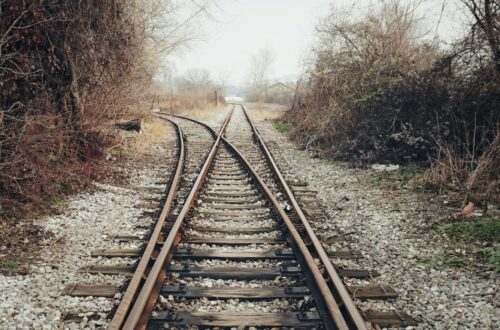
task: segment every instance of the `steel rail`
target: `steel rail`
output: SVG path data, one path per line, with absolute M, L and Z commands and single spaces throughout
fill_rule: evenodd
M 120 329 L 124 323 L 133 302 L 137 294 L 138 289 L 141 285 L 146 275 L 147 268 L 152 258 L 153 253 L 161 237 L 162 229 L 172 206 L 175 195 L 177 193 L 184 166 L 185 151 L 185 147 L 182 129 L 177 123 L 170 121 L 174 126 L 176 130 L 179 143 L 179 147 L 178 158 L 175 173 L 171 183 L 165 203 L 162 210 L 149 241 L 145 249 L 133 276 L 119 305 L 109 325 L 109 329 Z
M 350 320 L 357 329 L 371 329 L 370 325 L 366 323 L 358 309 L 354 303 L 342 280 L 338 274 L 324 249 L 298 203 L 293 193 L 280 171 L 270 152 L 257 129 L 251 120 L 245 108 L 241 105 L 243 111 L 246 118 L 252 129 L 254 136 L 258 142 L 274 172 L 293 207 L 297 213 L 302 224 L 307 234 L 310 239 L 315 251 L 320 259 L 331 282 L 336 293 L 340 298 Z
M 307 266 L 307 270 L 311 272 L 314 281 L 321 293 L 327 310 L 328 315 L 330 318 L 324 319 L 325 324 L 330 326 L 334 325 L 336 329 L 349 329 L 341 312 L 322 274 L 315 261 L 294 225 L 277 200 L 272 192 L 248 161 L 239 151 L 238 149 L 227 140 L 223 139 L 227 146 L 229 146 L 242 162 L 245 167 L 251 172 L 267 196 L 272 202 L 274 207 L 286 225 L 289 233 L 293 241 L 297 246 Z
M 223 124 L 218 134 L 210 127 L 210 131 L 216 139 L 196 180 L 191 189 L 189 194 L 166 239 L 161 250 L 150 271 L 148 276 L 137 297 L 134 304 L 131 309 L 123 326 L 123 329 L 145 329 L 149 318 L 151 314 L 166 276 L 165 264 L 172 258 L 173 253 L 173 249 L 180 241 L 180 228 L 194 201 L 195 197 L 202 185 L 218 149 L 225 129 L 235 107 L 233 107 Z M 160 115 L 156 115 L 162 118 L 167 119 Z
M 343 329 L 349 329 L 349 328 L 330 289 L 314 259 L 296 228 L 275 197 L 273 193 L 249 162 L 237 148 L 226 139 L 219 134 L 221 140 L 237 157 L 257 181 L 263 191 L 272 203 L 275 209 L 279 214 L 285 224 L 294 244 L 297 248 L 299 253 L 302 257 L 307 267 L 307 270 L 311 272 L 312 279 L 320 292 L 323 303 L 326 307 L 327 318 L 323 320 L 328 328 Z M 196 120 L 190 118 L 179 116 L 175 116 L 192 121 L 209 128 L 209 126 Z

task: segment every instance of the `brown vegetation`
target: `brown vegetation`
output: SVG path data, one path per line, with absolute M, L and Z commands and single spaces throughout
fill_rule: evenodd
M 421 38 L 415 4 L 402 4 L 398 1 L 386 2 L 363 18 L 355 20 L 334 11 L 322 21 L 318 28 L 320 41 L 315 50 L 315 65 L 307 74 L 306 91 L 297 95 L 291 110 L 285 115 L 284 120 L 294 125 L 293 137 L 306 143 L 309 148 L 318 148 L 328 155 L 342 159 L 376 162 L 391 162 L 402 163 L 418 161 L 433 165 L 434 182 L 451 187 L 461 192 L 465 200 L 491 200 L 499 196 L 500 149 L 499 145 L 500 105 L 500 6 L 497 2 L 485 0 L 462 0 L 473 15 L 474 21 L 470 34 L 447 51 L 440 50 L 436 45 Z
M 99 147 L 106 138 L 96 127 L 96 123 L 108 119 L 112 111 L 117 109 L 115 102 L 105 102 L 108 98 L 116 99 L 125 79 L 134 68 L 129 64 L 138 51 L 136 23 L 124 12 L 128 10 L 125 0 L 111 3 L 88 1 L 78 2 L 56 1 L 4 1 L 0 2 L 2 19 L 0 25 L 1 46 L 0 63 L 2 89 L 0 96 L 1 121 L 0 142 L 0 190 L 4 215 L 16 215 L 11 212 L 27 203 L 42 200 L 68 189 L 82 174 L 81 162 L 96 158 L 99 153 Z
M 199 68 L 194 68 L 187 71 L 181 76 L 176 79 L 175 84 L 175 91 L 174 98 L 175 106 L 172 108 L 185 109 L 202 109 L 210 105 L 224 103 L 222 87 L 214 81 L 212 79 L 208 70 Z
M 174 15 L 180 6 L 169 0 L 141 1 L 130 0 L 96 1 L 89 0 L 79 1 L 45 0 L 28 1 L 0 0 L 0 218 L 17 218 L 26 214 L 27 208 L 43 204 L 98 175 L 97 167 L 104 149 L 117 138 L 112 125 L 118 119 L 140 118 L 139 112 L 150 111 L 151 98 L 147 97 L 154 73 L 159 66 L 158 55 L 168 53 L 183 45 L 194 37 L 194 32 L 187 28 L 196 16 L 206 11 L 209 1 L 192 2 L 193 12 L 186 20 L 176 20 Z
M 165 75 L 163 81 L 154 87 L 155 93 L 151 107 L 172 113 L 177 113 L 190 110 L 197 111 L 213 106 L 221 105 L 225 105 L 224 90 L 224 80 L 216 81 L 212 78 L 209 71 L 203 68 L 191 68 L 181 75 L 176 77 Z

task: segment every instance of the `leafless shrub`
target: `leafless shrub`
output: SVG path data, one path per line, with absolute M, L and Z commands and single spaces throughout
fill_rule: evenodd
M 499 202 L 500 186 L 500 114 L 498 110 L 500 102 L 500 6 L 497 2 L 485 0 L 462 0 L 472 16 L 473 22 L 468 36 L 454 46 L 451 52 L 443 56 L 433 69 L 439 75 L 433 83 L 444 85 L 449 96 L 440 112 L 447 114 L 447 118 L 441 116 L 440 121 L 435 124 L 440 129 L 435 135 L 437 150 L 431 157 L 432 173 L 437 178 L 436 182 L 442 187 L 450 187 L 462 196 L 464 205 L 468 202 L 485 204 L 489 201 Z
M 446 52 L 440 51 L 435 45 L 420 39 L 419 18 L 415 15 L 417 3 L 393 1 L 384 3 L 361 19 L 354 20 L 333 10 L 318 26 L 319 41 L 315 51 L 315 63 L 313 69 L 306 73 L 306 92 L 297 94 L 292 108 L 283 118 L 296 126 L 293 135 L 313 148 L 320 148 L 325 153 L 341 159 L 401 163 L 415 161 L 430 163 L 435 168 L 436 178 L 441 184 L 455 182 L 458 191 L 467 199 L 483 200 L 498 196 L 498 141 L 500 90 L 498 46 L 499 36 L 499 5 L 495 1 L 463 0 L 474 19 L 470 35 Z
M 415 71 L 429 68 L 437 54 L 436 47 L 432 44 L 420 42 L 418 36 L 418 24 L 419 18 L 415 16 L 416 5 L 412 3 L 404 5 L 392 0 L 369 12 L 364 18 L 355 19 L 333 9 L 330 15 L 323 19 L 318 27 L 319 42 L 314 51 L 315 57 L 315 64 L 311 71 L 306 73 L 308 92 L 305 97 L 298 97 L 291 112 L 287 118 L 297 124 L 295 135 L 314 138 L 305 142 L 311 145 L 320 145 L 333 146 L 336 150 L 330 149 L 331 152 L 339 152 L 358 153 L 358 157 L 365 159 L 372 158 L 373 150 L 381 149 L 384 141 L 373 140 L 359 125 L 365 125 L 374 120 L 372 127 L 377 135 L 389 137 L 400 132 L 401 127 L 406 125 L 404 134 L 394 135 L 394 139 L 408 141 L 408 144 L 420 144 L 419 140 L 415 138 L 411 127 L 398 119 L 399 112 L 396 108 L 388 111 L 378 111 L 370 105 L 386 96 L 381 93 L 392 86 L 397 87 L 406 76 L 412 75 Z M 393 121 L 394 125 L 375 125 L 382 120 L 389 122 Z

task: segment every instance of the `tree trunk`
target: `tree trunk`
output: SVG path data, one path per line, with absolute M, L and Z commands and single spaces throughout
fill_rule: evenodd
M 497 35 L 495 35 L 495 18 L 493 15 L 496 13 L 492 13 L 492 5 L 491 0 L 485 0 L 484 7 L 484 22 L 485 20 L 484 27 L 484 31 L 492 52 L 493 59 L 495 63 L 496 72 L 500 74 L 500 48 L 498 44 Z

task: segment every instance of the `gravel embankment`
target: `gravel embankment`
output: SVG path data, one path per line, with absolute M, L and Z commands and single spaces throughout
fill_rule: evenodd
M 150 225 L 154 220 L 149 213 L 158 209 L 165 187 L 165 183 L 175 163 L 175 131 L 168 125 L 167 140 L 153 142 L 139 159 L 117 164 L 129 177 L 129 183 L 123 186 L 95 183 L 94 191 L 77 194 L 67 200 L 67 207 L 62 214 L 36 221 L 54 235 L 40 260 L 32 265 L 29 274 L 8 277 L 0 275 L 0 329 L 57 329 L 61 328 L 76 329 L 89 329 L 105 327 L 108 321 L 107 314 L 119 301 L 119 293 L 114 299 L 89 297 L 83 298 L 70 297 L 63 294 L 64 288 L 69 284 L 108 284 L 121 286 L 127 278 L 121 276 L 95 275 L 78 272 L 80 268 L 97 264 L 127 265 L 135 261 L 131 258 L 90 258 L 91 250 L 107 248 L 137 248 L 141 244 L 137 242 L 123 243 L 107 239 L 108 236 L 120 234 L 133 235 L 144 235 L 145 229 L 141 226 Z M 63 321 L 68 315 L 75 316 L 75 322 L 71 323 Z
M 449 243 L 442 240 L 432 225 L 442 220 L 448 214 L 431 196 L 413 192 L 407 189 L 391 190 L 365 179 L 373 175 L 373 170 L 352 169 L 341 163 L 333 163 L 310 157 L 306 151 L 302 151 L 275 130 L 269 121 L 257 120 L 256 125 L 282 168 L 289 167 L 296 177 L 309 183 L 310 187 L 318 190 L 318 197 L 328 216 L 326 222 L 313 224 L 318 234 L 324 238 L 341 234 L 348 237 L 347 243 L 327 246 L 327 249 L 341 248 L 361 251 L 365 258 L 358 261 L 338 261 L 352 267 L 378 270 L 381 275 L 370 283 L 390 284 L 401 295 L 393 302 L 368 301 L 360 303 L 363 309 L 386 310 L 397 308 L 404 310 L 419 321 L 418 329 L 500 329 L 499 305 L 497 296 L 498 288 L 498 278 L 496 272 L 472 267 L 449 267 L 422 261 L 438 259 L 443 251 L 450 248 Z M 368 284 L 364 281 L 351 281 L 355 283 Z

